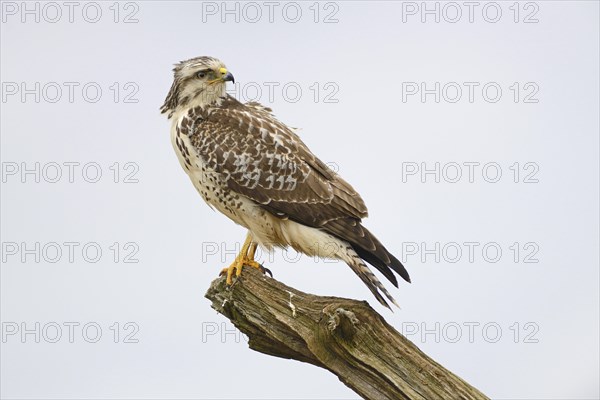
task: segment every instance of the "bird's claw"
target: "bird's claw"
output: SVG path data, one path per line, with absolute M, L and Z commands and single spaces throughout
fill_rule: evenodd
M 233 282 L 233 278 L 234 274 L 237 277 L 241 275 L 243 267 L 246 266 L 255 268 L 261 271 L 263 274 L 268 273 L 273 278 L 272 272 L 261 264 L 253 260 L 243 259 L 234 261 L 229 267 L 225 268 L 220 272 L 219 276 L 226 275 L 226 283 L 230 286 Z
M 269 269 L 265 267 L 261 264 L 258 264 L 260 265 L 260 269 L 263 274 L 269 274 L 270 277 L 273 278 L 273 274 L 272 273 Z

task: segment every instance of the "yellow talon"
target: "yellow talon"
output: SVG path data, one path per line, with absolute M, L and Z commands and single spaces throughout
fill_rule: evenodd
M 220 273 L 220 275 L 226 274 L 226 281 L 227 285 L 231 285 L 233 283 L 232 279 L 234 272 L 236 277 L 240 276 L 242 272 L 243 266 L 247 266 L 255 268 L 263 272 L 263 267 L 259 263 L 254 260 L 257 244 L 252 242 L 250 234 L 248 234 L 244 244 L 240 252 L 232 264 L 228 267 L 223 269 Z
M 226 274 L 226 281 L 227 285 L 231 285 L 233 283 L 232 278 L 235 272 L 235 276 L 238 277 L 241 275 L 243 267 L 246 266 L 252 267 L 258 269 L 262 271 L 263 270 L 261 266 L 258 262 L 245 258 L 241 260 L 236 259 L 229 267 L 223 269 L 220 273 L 220 275 Z

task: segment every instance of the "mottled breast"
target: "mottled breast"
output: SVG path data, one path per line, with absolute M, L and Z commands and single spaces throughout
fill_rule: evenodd
M 243 203 L 238 194 L 234 193 L 228 188 L 224 177 L 219 173 L 215 171 L 204 162 L 204 158 L 193 145 L 191 140 L 191 136 L 199 131 L 198 124 L 202 123 L 203 119 L 199 108 L 190 109 L 180 115 L 174 115 L 171 136 L 172 143 L 180 163 L 190 178 L 194 186 L 206 202 L 238 223 L 242 223 L 239 216 Z

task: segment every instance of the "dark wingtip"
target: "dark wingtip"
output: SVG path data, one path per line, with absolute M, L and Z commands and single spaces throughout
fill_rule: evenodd
M 390 258 L 391 262 L 389 266 L 405 280 L 406 282 L 411 283 L 411 280 L 408 272 L 402 263 L 394 256 L 390 253 L 388 253 Z

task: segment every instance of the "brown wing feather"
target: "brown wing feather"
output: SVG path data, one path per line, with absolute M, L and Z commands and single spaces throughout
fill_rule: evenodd
M 314 155 L 293 131 L 273 117 L 267 109 L 254 103 L 245 106 L 230 97 L 228 106 L 214 109 L 198 120 L 192 128 L 192 142 L 209 167 L 227 176 L 227 185 L 233 190 L 263 205 L 270 210 L 280 213 L 309 226 L 319 227 L 334 219 L 350 217 L 360 219 L 367 216 L 367 209 L 362 199 L 352 187 L 332 171 Z

